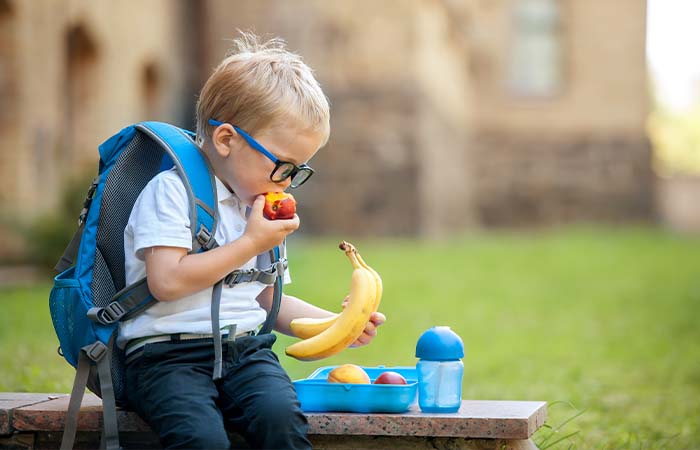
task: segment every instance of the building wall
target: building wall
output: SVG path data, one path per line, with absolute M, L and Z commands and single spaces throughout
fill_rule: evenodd
M 7 259 L 19 256 L 25 249 L 17 235 L 17 228 L 59 207 L 60 196 L 73 179 L 84 179 L 97 173 L 97 146 L 124 126 L 142 120 L 162 120 L 183 124 L 187 119 L 183 114 L 183 94 L 188 92 L 192 69 L 183 63 L 187 53 L 187 27 L 182 25 L 189 2 L 172 3 L 166 0 L 109 2 L 40 0 L 25 1 L 0 0 L 0 112 L 0 257 Z M 81 206 L 75 204 L 76 219 Z
M 452 37 L 453 22 L 443 3 L 421 0 L 330 2 L 312 0 L 291 3 L 283 1 L 242 1 L 234 12 L 224 0 L 210 0 L 207 4 L 207 18 L 210 47 L 207 66 L 213 67 L 225 52 L 228 44 L 221 38 L 236 36 L 236 28 L 251 29 L 259 34 L 285 37 L 291 50 L 299 52 L 315 71 L 331 103 L 331 139 L 311 163 L 317 171 L 313 181 L 294 194 L 299 198 L 304 231 L 314 233 L 406 234 L 437 235 L 465 226 L 474 220 L 467 178 L 462 175 L 469 163 L 465 156 L 466 137 L 469 126 L 469 83 L 467 77 L 468 49 Z
M 653 218 L 653 190 L 654 178 L 651 168 L 651 148 L 645 133 L 645 123 L 649 108 L 645 63 L 645 3 L 637 0 L 621 0 L 617 2 L 564 0 L 556 2 L 560 7 L 561 84 L 551 95 L 535 96 L 521 95 L 510 88 L 509 71 L 515 38 L 513 19 L 518 0 L 479 0 L 472 23 L 472 72 L 476 86 L 474 154 L 476 194 L 481 222 L 487 225 L 502 225 L 556 223 L 580 220 L 648 220 Z
M 359 0 L 351 2 L 260 0 L 186 0 L 175 2 L 166 0 L 109 2 L 41 0 L 0 0 L 0 212 L 26 221 L 55 207 L 67 178 L 96 169 L 96 145 L 125 125 L 141 120 L 165 120 L 191 128 L 196 94 L 241 27 L 266 36 L 280 36 L 313 67 L 332 105 L 331 142 L 312 161 L 318 175 L 297 193 L 305 232 L 438 236 L 469 226 L 540 224 L 585 220 L 633 220 L 653 218 L 651 156 L 644 128 L 648 107 L 644 53 L 645 2 L 637 0 L 411 0 Z M 559 86 L 547 95 L 526 95 L 513 91 L 511 65 L 520 41 L 513 13 L 523 4 L 538 7 L 549 2 L 557 5 L 560 67 Z M 0 249 L 9 241 L 0 220 Z
M 3 212 L 10 211 L 19 216 L 29 218 L 56 206 L 61 187 L 68 177 L 86 172 L 97 172 L 97 146 L 107 137 L 129 123 L 147 119 L 181 121 L 182 100 L 178 95 L 184 88 L 183 62 L 180 19 L 181 12 L 166 1 L 141 2 L 133 1 L 95 3 L 88 0 L 65 2 L 46 0 L 27 2 L 3 0 L 6 9 L 2 21 L 9 26 L 9 50 L 2 51 L 9 56 L 7 63 L 3 62 L 3 90 L 14 94 L 9 101 L 3 100 L 0 152 L 1 207 Z
M 644 134 L 645 121 L 649 110 L 645 55 L 645 2 L 638 0 L 621 0 L 613 2 L 602 0 L 559 0 L 561 20 L 563 79 L 559 92 L 546 97 L 531 97 L 519 96 L 508 87 L 508 71 L 514 43 L 513 16 L 517 0 L 479 0 L 471 25 L 472 72 L 477 85 L 475 103 L 477 127 L 481 130 L 495 130 L 499 132 L 531 134 L 623 134 L 637 136 Z

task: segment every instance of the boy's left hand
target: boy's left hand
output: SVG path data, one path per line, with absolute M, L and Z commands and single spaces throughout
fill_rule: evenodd
M 386 320 L 385 315 L 377 311 L 376 311 L 371 314 L 369 319 L 362 334 L 350 347 L 358 347 L 366 345 L 370 343 L 374 338 L 377 334 L 377 330 L 379 326 L 383 324 Z M 349 297 L 346 297 L 343 302 L 342 307 L 345 308 Z

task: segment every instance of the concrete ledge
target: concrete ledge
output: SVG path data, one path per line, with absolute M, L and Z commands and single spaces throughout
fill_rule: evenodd
M 397 414 L 324 413 L 307 413 L 312 441 L 316 448 L 440 448 L 488 449 L 492 448 L 527 449 L 535 448 L 530 438 L 546 421 L 546 403 L 533 401 L 487 401 L 463 400 L 460 411 L 449 414 L 424 414 L 414 405 L 407 413 Z M 9 445 L 19 448 L 52 448 L 51 442 L 59 442 L 65 419 L 69 398 L 68 394 L 32 394 L 0 393 L 0 434 L 8 437 L 2 447 Z M 81 436 L 88 442 L 99 436 L 102 418 L 102 401 L 92 393 L 85 395 L 78 423 Z M 133 412 L 120 410 L 118 414 L 120 429 L 126 443 L 131 439 L 136 447 L 158 443 L 148 426 Z M 7 440 L 12 436 L 13 442 Z

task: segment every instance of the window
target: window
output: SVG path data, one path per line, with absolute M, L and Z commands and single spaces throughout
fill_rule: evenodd
M 513 93 L 524 96 L 543 97 L 551 96 L 558 93 L 562 87 L 562 49 L 560 0 L 513 0 L 514 4 L 512 20 L 512 39 L 508 81 L 509 87 Z

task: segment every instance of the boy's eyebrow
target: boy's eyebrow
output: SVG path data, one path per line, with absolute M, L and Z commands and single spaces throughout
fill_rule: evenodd
M 287 157 L 284 155 L 285 151 L 280 152 L 275 148 L 269 150 L 274 153 L 277 158 L 284 161 L 293 163 L 298 166 L 302 164 L 308 164 L 308 160 L 299 162 L 295 157 Z M 297 138 L 295 137 L 286 144 L 285 148 L 288 148 L 291 143 Z

